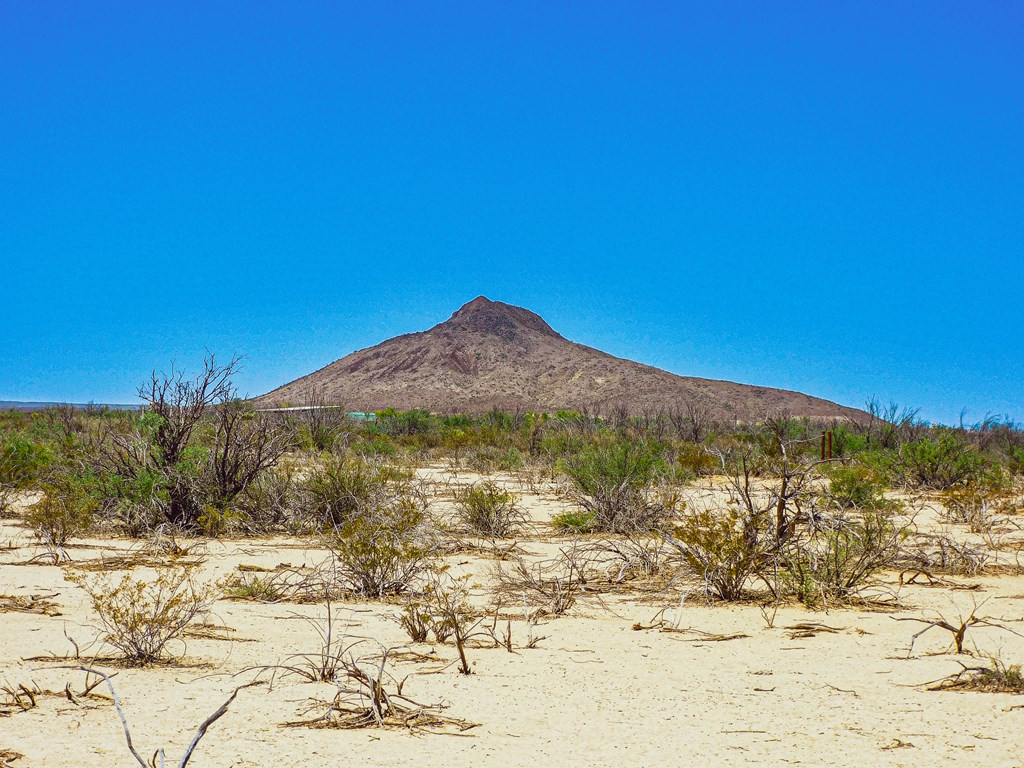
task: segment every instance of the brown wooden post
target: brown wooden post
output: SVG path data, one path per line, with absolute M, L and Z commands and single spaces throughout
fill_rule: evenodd
M 827 434 L 828 438 L 828 458 L 832 460 L 833 454 L 833 433 L 830 429 Z

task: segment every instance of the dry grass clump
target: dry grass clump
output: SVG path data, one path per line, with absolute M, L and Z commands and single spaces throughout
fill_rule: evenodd
M 60 616 L 61 612 L 59 607 L 51 598 L 57 595 L 5 595 L 0 595 L 0 613 L 9 612 L 32 613 L 48 616 Z
M 193 568 L 160 568 L 152 580 L 137 579 L 128 573 L 116 581 L 104 575 L 90 578 L 83 575 L 68 575 L 68 579 L 83 588 L 89 596 L 94 610 L 100 618 L 104 641 L 118 650 L 129 665 L 146 665 L 166 660 L 166 648 L 171 641 L 179 638 L 188 624 L 197 616 L 207 610 L 215 598 L 216 591 L 212 586 L 199 584 L 193 579 Z
M 968 666 L 960 662 L 961 671 L 940 681 L 936 685 L 929 686 L 928 690 L 957 690 L 996 693 L 1024 694 L 1024 671 L 1021 664 L 1008 664 L 995 657 L 990 657 L 991 666 Z
M 404 694 L 405 678 L 399 680 L 386 668 L 391 650 L 386 648 L 378 656 L 356 657 L 351 650 L 359 643 L 352 643 L 337 657 L 338 665 L 332 681 L 338 690 L 330 702 L 318 701 L 314 706 L 326 708 L 323 714 L 311 719 L 285 723 L 289 727 L 356 729 L 369 727 L 419 729 L 453 729 L 461 732 L 473 728 L 477 724 L 440 715 L 441 705 L 424 705 L 416 702 Z
M 313 603 L 342 596 L 344 592 L 332 567 L 326 564 L 310 568 L 283 566 L 270 570 L 239 566 L 238 572 L 230 575 L 222 582 L 223 595 L 228 599 L 269 603 L 283 602 L 304 603 Z

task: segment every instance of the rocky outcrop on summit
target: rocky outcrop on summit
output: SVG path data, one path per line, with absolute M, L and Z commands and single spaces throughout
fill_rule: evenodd
M 480 412 L 492 409 L 551 411 L 564 408 L 587 408 L 591 413 L 624 406 L 634 413 L 665 410 L 690 402 L 700 404 L 728 418 L 755 419 L 771 412 L 787 412 L 794 416 L 851 418 L 861 414 L 858 410 L 796 392 L 672 374 L 656 368 L 620 358 L 565 339 L 534 312 L 480 296 L 457 310 L 449 320 L 422 332 L 399 336 L 342 358 L 320 370 L 289 383 L 257 399 L 259 406 L 305 405 L 314 390 L 327 402 L 341 404 L 352 410 L 372 411 L 390 407 L 402 409 L 423 408 L 440 413 Z

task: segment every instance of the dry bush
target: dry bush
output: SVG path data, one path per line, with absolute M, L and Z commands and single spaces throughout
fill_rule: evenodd
M 954 648 L 956 654 L 962 654 L 966 652 L 964 647 L 968 630 L 972 627 L 979 626 L 997 628 L 1019 636 L 1021 635 L 993 618 L 977 615 L 980 608 L 987 602 L 983 601 L 980 605 L 974 601 L 970 613 L 958 608 L 956 619 L 949 618 L 935 611 L 934 617 L 891 617 L 897 621 L 909 621 L 924 624 L 924 628 L 912 636 L 908 657 L 912 654 L 915 642 L 923 635 L 932 629 L 943 629 L 951 634 L 951 643 L 950 648 Z
M 214 600 L 216 591 L 212 586 L 197 584 L 193 577 L 193 568 L 166 567 L 158 570 L 152 580 L 135 579 L 130 573 L 115 581 L 106 576 L 88 577 L 78 574 L 69 574 L 66 578 L 82 587 L 89 596 L 94 610 L 98 614 L 103 630 L 103 640 L 121 652 L 128 664 L 144 665 L 164 660 L 167 644 L 180 637 L 187 625 L 198 615 L 207 610 Z
M 674 571 L 671 555 L 676 550 L 661 536 L 632 535 L 621 538 L 610 538 L 584 544 L 579 547 L 581 559 L 586 562 L 585 572 L 598 574 L 608 583 L 616 585 L 635 580 L 651 580 L 667 571 Z
M 332 565 L 323 564 L 312 568 L 279 567 L 271 571 L 239 567 L 239 571 L 227 577 L 221 585 L 226 598 L 270 603 L 283 602 L 310 603 L 339 598 L 344 592 Z
M 481 628 L 482 620 L 479 613 L 469 602 L 469 575 L 454 579 L 443 568 L 430 573 L 422 594 L 407 599 L 397 620 L 414 642 L 424 642 L 431 631 L 440 644 L 452 639 L 459 654 L 459 672 L 467 675 L 472 673 L 466 655 L 466 649 L 468 641 L 483 637 L 490 637 L 495 644 L 499 642 L 496 634 Z M 512 634 L 509 630 L 506 647 L 510 647 Z
M 569 549 L 563 549 L 557 557 L 529 563 L 521 557 L 514 558 L 510 567 L 503 563 L 497 563 L 493 570 L 495 585 L 495 596 L 500 602 L 513 604 L 522 600 L 524 605 L 537 605 L 533 615 L 563 615 L 574 605 L 586 582 L 581 554 L 577 545 Z
M 974 576 L 984 571 L 993 559 L 991 554 L 983 549 L 957 539 L 947 532 L 934 536 L 917 536 L 912 551 L 905 552 L 903 566 L 930 572 L 964 576 Z
M 767 571 L 774 550 L 775 538 L 771 517 L 766 510 L 750 514 L 734 504 L 723 509 L 703 510 L 685 518 L 666 539 L 678 552 L 686 564 L 703 579 L 708 592 L 724 600 L 735 600 L 741 598 L 750 579 Z
M 381 649 L 378 655 L 355 656 L 354 649 L 364 641 L 358 641 L 348 645 L 339 656 L 335 675 L 331 681 L 338 691 L 332 701 L 322 703 L 327 708 L 323 714 L 313 719 L 285 723 L 289 727 L 352 729 L 371 727 L 436 728 L 451 728 L 463 732 L 477 724 L 440 715 L 441 705 L 421 705 L 404 694 L 405 679 L 398 680 L 387 668 L 391 649 Z
M 490 480 L 455 491 L 455 503 L 458 519 L 465 531 L 490 538 L 506 538 L 514 535 L 523 529 L 529 519 L 527 513 L 518 506 L 515 495 Z
M 910 523 L 903 523 L 887 513 L 868 512 L 860 514 L 845 513 L 831 519 L 806 535 L 794 537 L 788 542 L 783 554 L 785 580 L 805 606 L 849 599 L 868 583 L 871 576 L 879 570 L 894 566 L 901 554 L 903 544 L 910 532 Z
M 962 668 L 960 672 L 943 679 L 936 684 L 929 686 L 929 690 L 960 690 L 995 693 L 1024 694 L 1024 671 L 1021 664 L 1008 664 L 995 656 L 988 656 L 992 666 L 968 666 L 958 661 Z

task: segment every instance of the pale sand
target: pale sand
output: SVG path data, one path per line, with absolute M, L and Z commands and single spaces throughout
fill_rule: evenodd
M 746 633 L 749 637 L 722 642 L 698 641 L 691 635 L 631 629 L 678 600 L 678 591 L 652 597 L 619 595 L 581 601 L 566 617 L 543 620 L 541 647 L 510 654 L 503 649 L 469 649 L 474 675 L 462 676 L 453 666 L 438 674 L 412 674 L 404 691 L 419 703 L 447 703 L 446 714 L 481 724 L 459 736 L 389 730 L 320 730 L 280 727 L 284 722 L 303 718 L 312 697 L 332 698 L 333 688 L 288 678 L 241 692 L 228 713 L 212 727 L 190 761 L 191 766 L 375 765 L 428 767 L 432 766 L 850 765 L 867 766 L 1011 766 L 1024 765 L 1024 695 L 926 691 L 923 684 L 960 670 L 956 656 L 944 654 L 950 635 L 934 629 L 920 639 L 908 659 L 910 638 L 922 625 L 892 620 L 935 610 L 949 616 L 987 599 L 981 614 L 998 617 L 1024 633 L 1024 579 L 1017 575 L 951 579 L 962 584 L 981 584 L 978 593 L 915 585 L 900 588 L 899 608 L 886 612 L 844 609 L 817 613 L 795 606 L 781 608 L 771 629 L 755 605 L 686 604 L 680 625 L 718 634 Z M 198 724 L 221 704 L 234 687 L 253 678 L 242 670 L 319 648 L 315 630 L 295 616 L 321 617 L 323 606 L 222 601 L 217 602 L 210 621 L 232 627 L 236 642 L 188 639 L 184 666 L 118 670 L 115 679 L 138 749 L 147 757 L 161 745 L 174 766 Z M 64 631 L 83 644 L 98 633 L 84 594 L 53 565 L 18 565 L 40 550 L 16 520 L 0 521 L 0 594 L 58 594 L 59 618 L 25 613 L 0 613 L 0 684 L 35 683 L 45 689 L 80 688 L 83 674 L 22 658 L 71 650 Z M 94 699 L 77 706 L 64 698 L 47 697 L 33 710 L 0 718 L 0 748 L 23 753 L 15 768 L 133 766 L 114 706 Z M 203 576 L 223 577 L 240 564 L 316 564 L 326 555 L 298 539 L 210 542 Z M 392 605 L 343 603 L 336 610 L 351 632 L 388 646 L 409 646 L 407 635 L 388 616 L 398 612 Z M 979 626 L 968 633 L 971 644 L 1011 661 L 1024 661 L 1024 637 Z M 79 561 L 139 546 L 124 540 L 92 540 L 70 552 Z M 552 496 L 526 494 L 523 501 L 539 522 L 566 506 Z M 791 640 L 786 627 L 798 622 L 821 622 L 842 631 Z M 484 581 L 492 562 L 460 554 L 451 562 Z M 417 650 L 455 659 L 452 645 L 420 644 Z M 534 553 L 551 551 L 557 544 L 548 538 L 525 545 Z M 398 677 L 437 665 L 396 663 Z M 525 622 L 512 622 L 515 644 L 525 641 Z M 896 591 L 898 574 L 884 574 L 884 587 Z

